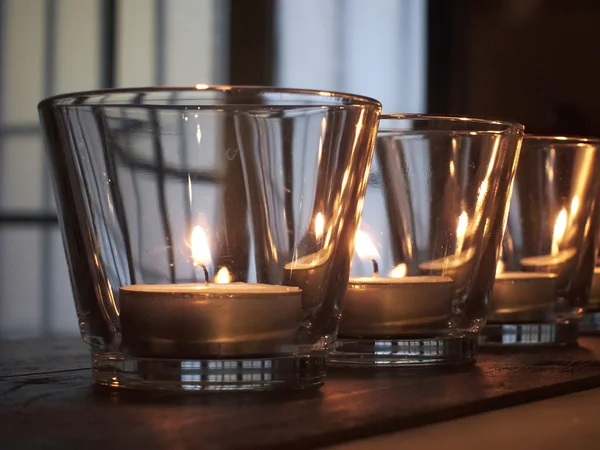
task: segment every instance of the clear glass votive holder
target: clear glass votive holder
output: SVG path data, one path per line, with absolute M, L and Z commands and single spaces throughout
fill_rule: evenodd
M 360 228 L 355 238 L 355 251 L 348 288 L 344 298 L 342 316 L 335 348 L 330 357 L 333 363 L 345 365 L 387 365 L 412 366 L 473 362 L 476 337 L 485 324 L 488 302 L 507 212 L 509 194 L 517 163 L 523 130 L 519 124 L 469 118 L 410 115 L 390 115 L 381 118 Z
M 81 332 L 92 352 L 94 378 L 97 383 L 115 387 L 179 390 L 260 390 L 321 386 L 327 353 L 335 337 L 339 316 L 339 305 L 348 280 L 351 258 L 349 249 L 358 225 L 377 128 L 380 104 L 372 99 L 339 93 L 263 88 L 199 85 L 194 88 L 161 88 L 129 89 L 66 94 L 41 101 L 39 111 L 53 170 L 58 207 Z
M 480 337 L 480 344 L 487 346 L 558 346 L 576 343 L 578 336 L 578 326 L 589 298 L 598 246 L 600 178 L 600 140 L 591 139 L 525 135 L 510 204 L 510 210 L 494 287 L 488 323 Z

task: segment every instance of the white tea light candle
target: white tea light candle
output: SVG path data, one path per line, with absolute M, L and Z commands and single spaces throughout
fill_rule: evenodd
M 374 337 L 398 335 L 429 327 L 439 327 L 450 320 L 452 311 L 453 285 L 451 278 L 440 276 L 426 276 L 406 277 L 407 268 L 403 262 L 394 268 L 389 277 L 379 278 L 377 259 L 379 255 L 367 234 L 359 230 L 355 244 L 359 257 L 371 260 L 374 268 L 374 276 L 351 278 L 344 299 L 339 335 L 343 337 Z
M 400 278 L 377 278 L 371 277 L 351 278 L 344 299 L 342 316 L 338 335 L 345 337 L 361 337 L 399 335 L 427 327 L 439 327 L 451 320 L 453 291 L 453 284 L 451 278 L 440 276 L 417 276 Z
M 578 251 L 574 248 L 568 248 L 560 251 L 560 245 L 565 235 L 568 222 L 568 215 L 565 207 L 563 208 L 558 215 L 554 226 L 551 249 L 551 253 L 547 255 L 541 255 L 522 258 L 520 262 L 524 271 L 554 273 L 559 277 L 558 284 L 562 284 L 569 274 L 569 270 L 572 265 L 571 261 Z
M 120 315 L 123 343 L 135 356 L 193 358 L 215 355 L 222 356 L 256 355 L 277 352 L 277 346 L 283 343 L 291 343 L 299 327 L 301 318 L 301 291 L 298 287 L 230 282 L 231 278 L 226 268 L 221 268 L 215 278 L 215 283 L 209 283 L 206 277 L 205 284 L 170 284 L 125 286 L 120 289 Z M 192 256 L 195 264 L 202 267 L 207 277 L 206 264 L 211 258 L 205 233 L 197 226 L 192 235 Z
M 277 343 L 291 342 L 299 326 L 301 309 L 300 289 L 293 287 L 240 283 L 221 284 L 211 283 L 207 285 L 187 284 L 159 285 L 134 285 L 120 288 L 120 301 L 123 344 L 139 356 L 178 356 L 197 357 L 217 354 L 221 356 L 260 354 L 268 350 L 274 351 Z
M 420 273 L 424 275 L 441 275 L 449 277 L 454 281 L 456 289 L 464 288 L 468 283 L 472 270 L 473 257 L 475 252 L 472 247 L 467 250 L 456 254 L 419 264 L 418 268 Z
M 492 295 L 489 321 L 533 322 L 546 321 L 552 314 L 555 306 L 557 293 L 557 278 L 556 274 L 527 272 L 505 272 L 496 274 Z
M 568 271 L 571 266 L 571 261 L 576 253 L 576 249 L 571 248 L 563 250 L 555 254 L 543 255 L 522 258 L 520 262 L 524 270 L 530 272 L 543 272 L 556 274 L 560 280 L 564 279 L 568 275 Z

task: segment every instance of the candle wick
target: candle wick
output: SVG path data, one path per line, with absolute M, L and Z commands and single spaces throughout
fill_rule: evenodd
M 205 278 L 205 285 L 208 285 L 209 283 L 209 275 L 208 271 L 206 267 L 206 265 L 200 263 L 196 264 L 199 265 L 203 270 Z
M 379 270 L 377 261 L 375 259 L 371 259 L 371 260 L 373 267 L 374 274 L 374 278 L 378 278 L 379 276 Z

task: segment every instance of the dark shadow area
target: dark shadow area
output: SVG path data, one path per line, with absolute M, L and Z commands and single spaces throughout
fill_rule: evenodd
M 600 33 L 600 3 L 588 0 L 563 1 L 509 0 L 482 2 L 471 0 L 448 2 L 441 0 L 430 0 L 428 20 L 429 55 L 428 108 L 431 113 L 457 114 L 511 119 L 526 125 L 526 132 L 537 134 L 581 136 L 600 136 L 600 90 L 596 88 L 600 61 L 596 56 Z

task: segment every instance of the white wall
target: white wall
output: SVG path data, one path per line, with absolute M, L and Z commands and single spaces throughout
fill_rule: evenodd
M 390 113 L 409 112 L 424 112 L 426 99 L 426 0 L 377 0 L 373 1 L 355 0 L 277 0 L 278 11 L 277 54 L 278 61 L 277 84 L 281 86 L 345 91 L 377 98 L 382 102 L 384 112 Z
M 381 101 L 384 113 L 423 113 L 426 108 L 426 32 L 427 0 L 277 0 L 277 56 L 279 63 L 276 80 L 279 86 L 325 90 L 343 91 L 373 97 Z M 388 225 L 385 217 L 378 213 L 382 207 L 375 202 L 369 201 L 371 191 L 367 191 L 367 199 L 364 205 L 362 227 L 366 230 L 387 230 Z M 382 249 L 382 261 L 391 263 L 391 256 Z

